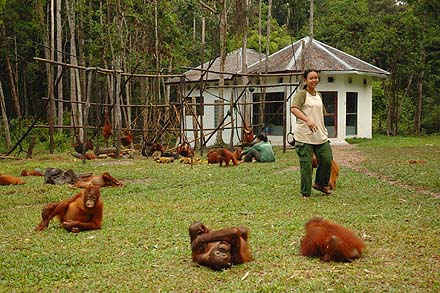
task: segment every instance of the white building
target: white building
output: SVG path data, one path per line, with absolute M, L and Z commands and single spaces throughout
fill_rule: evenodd
M 223 96 L 225 113 L 221 127 L 224 142 L 236 144 L 240 142 L 244 121 L 252 126 L 255 132 L 265 132 L 271 140 L 285 143 L 296 124 L 295 118 L 290 112 L 290 107 L 295 91 L 301 88 L 302 72 L 309 67 L 320 72 L 320 83 L 317 88 L 323 96 L 327 113 L 325 120 L 330 138 L 343 139 L 350 137 L 372 138 L 372 79 L 377 78 L 386 78 L 390 73 L 309 37 L 306 37 L 269 56 L 268 61 L 253 50 L 247 50 L 247 60 L 250 83 L 246 86 L 242 85 L 241 63 L 242 59 L 241 49 L 227 55 L 225 67 L 225 84 Z M 217 114 L 219 110 L 219 57 L 215 61 L 204 64 L 203 69 L 199 67 L 185 73 L 185 81 L 179 85 L 187 102 L 193 102 L 185 108 L 184 130 L 188 141 L 204 136 L 207 147 L 215 143 L 216 131 L 220 122 Z M 265 103 L 260 103 L 261 96 L 265 96 Z M 168 83 L 178 85 L 177 79 Z M 263 76 L 260 72 L 268 72 Z

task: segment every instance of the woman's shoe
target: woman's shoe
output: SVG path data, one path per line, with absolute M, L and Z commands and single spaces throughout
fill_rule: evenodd
M 329 186 L 325 187 L 324 187 L 317 184 L 313 184 L 312 188 L 314 188 L 314 189 L 322 192 L 326 194 L 331 194 L 332 192 Z

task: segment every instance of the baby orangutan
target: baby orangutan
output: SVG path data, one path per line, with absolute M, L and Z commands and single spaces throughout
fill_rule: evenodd
M 125 185 L 119 181 L 108 173 L 109 172 L 105 172 L 98 176 L 90 176 L 78 181 L 74 184 L 74 187 L 83 188 L 91 186 L 106 187 L 122 187 Z
M 339 167 L 335 160 L 332 160 L 331 167 L 331 174 L 329 180 L 329 186 L 331 190 L 336 190 L 336 183 L 339 176 Z M 315 155 L 313 155 L 312 162 L 312 168 L 317 168 L 319 164 Z
M 15 176 L 4 174 L 0 174 L 0 185 L 18 185 L 25 184 L 25 181 L 20 178 L 19 178 Z
M 57 217 L 64 228 L 68 231 L 75 233 L 77 233 L 81 231 L 101 229 L 103 218 L 103 203 L 100 197 L 100 192 L 99 187 L 92 186 L 94 187 L 88 187 L 82 190 L 77 194 L 69 198 L 59 202 L 52 202 L 45 205 L 41 213 L 42 219 L 35 229 L 37 231 L 41 231 L 48 227 L 50 221 L 55 217 Z
M 21 173 L 21 176 L 44 176 L 44 174 L 40 171 L 36 169 L 32 170 L 29 170 L 29 171 L 25 169 L 23 169 Z
M 248 238 L 249 232 L 248 228 L 242 227 L 235 227 L 222 229 L 214 231 L 200 222 L 195 222 L 189 226 L 189 231 L 191 242 L 192 256 L 192 260 L 202 266 L 205 266 L 215 270 L 221 270 L 229 267 L 233 265 L 251 261 L 252 257 L 250 249 L 248 245 Z
M 301 252 L 303 256 L 315 257 L 319 257 L 326 262 L 332 261 L 347 262 L 357 258 L 360 258 L 364 247 L 364 242 L 351 231 L 348 229 L 332 222 L 323 219 L 318 217 L 314 217 L 305 224 L 306 235 L 301 239 Z
M 239 160 L 241 156 L 241 150 L 237 148 L 234 153 L 225 148 L 219 148 L 221 149 L 217 149 L 209 151 L 207 155 L 207 159 L 209 164 L 219 163 L 220 167 L 225 163 L 225 166 L 229 166 L 229 162 L 232 161 L 233 165 L 235 166 L 239 164 Z

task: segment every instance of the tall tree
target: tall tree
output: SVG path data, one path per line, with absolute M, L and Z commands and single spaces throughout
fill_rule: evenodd
M 0 112 L 2 119 L 3 126 L 2 127 L 0 123 L 0 129 L 4 129 L 5 133 L 6 148 L 7 146 L 8 150 L 11 146 L 11 139 L 10 135 L 8 117 L 5 104 L 5 99 L 2 84 L 0 79 Z M 1 134 L 2 130 L 0 133 Z
M 5 129 L 5 135 L 6 147 L 9 149 L 11 146 L 11 140 L 9 131 L 9 127 L 6 108 L 5 105 L 5 99 L 2 86 L 1 79 L 0 80 L 0 112 L 4 126 L 2 127 L 0 124 L 0 129 Z M 5 4 L 5 0 L 0 0 L 0 17 L 2 14 L 3 8 Z M 3 20 L 1 16 L 0 18 L 0 26 L 4 25 L 3 24 Z M 0 138 L 1 136 L 1 131 L 0 133 Z
M 56 54 L 57 58 L 55 59 L 59 62 L 64 62 L 63 53 L 64 49 L 62 43 L 63 45 L 62 22 L 62 0 L 56 0 L 56 50 Z M 62 77 L 63 69 L 61 65 L 59 65 L 55 68 L 57 68 L 56 82 L 57 92 L 57 99 L 59 99 L 58 104 L 58 111 L 57 122 L 58 126 L 64 126 L 63 125 L 63 115 L 64 117 L 63 108 L 63 83 Z M 60 134 L 64 129 L 61 127 L 57 129 Z
M 72 125 L 79 128 L 78 134 L 81 139 L 84 135 L 83 128 L 83 124 L 82 97 L 81 85 L 78 66 L 76 32 L 76 0 L 66 0 L 65 3 L 69 29 L 70 60 L 70 64 L 74 67 L 69 68 L 70 74 L 70 94 L 72 113 Z
M 222 123 L 224 114 L 224 78 L 225 66 L 227 43 L 227 5 L 226 0 L 218 0 L 214 1 L 212 6 L 211 6 L 201 0 L 200 2 L 202 6 L 218 16 L 219 22 L 218 24 L 219 28 L 219 37 L 220 59 L 219 72 L 220 70 L 219 79 L 219 103 L 215 106 L 218 107 L 217 115 L 217 119 L 218 123 Z M 220 145 L 224 144 L 223 137 L 222 125 L 217 125 L 218 129 L 216 136 L 216 144 Z M 219 4 L 219 9 L 216 9 L 216 4 Z
M 440 70 L 438 69 L 440 44 L 440 38 L 438 34 L 440 27 L 440 22 L 438 12 L 438 2 L 434 1 L 421 0 L 419 1 L 408 1 L 409 7 L 413 12 L 415 19 L 412 23 L 414 40 L 416 48 L 414 57 L 416 60 L 414 68 L 416 77 L 416 83 L 414 111 L 413 131 L 415 135 L 421 134 L 423 112 L 424 96 L 430 94 L 429 90 L 425 91 L 425 85 L 429 87 L 432 80 L 440 80 L 439 76 Z M 425 116 L 432 115 L 436 112 L 434 108 L 429 111 L 425 111 Z M 432 116 L 434 121 L 436 119 L 440 125 L 440 118 L 437 114 L 437 118 Z M 440 110 L 438 103 L 433 107 Z M 429 75 L 429 79 L 425 78 Z
M 246 74 L 248 73 L 247 69 L 248 65 L 247 58 L 247 39 L 249 24 L 249 13 L 251 5 L 251 0 L 244 0 L 242 1 L 238 1 L 241 6 L 239 10 L 241 13 L 237 13 L 242 21 L 240 25 L 242 37 L 242 46 L 241 48 L 242 52 L 242 56 L 241 71 L 245 74 L 242 78 L 242 82 L 243 86 L 247 86 L 249 82 L 249 78 Z M 251 94 L 247 88 L 245 90 L 243 99 L 244 103 L 244 122 L 246 126 L 251 126 Z
M 18 85 L 16 75 L 19 73 L 14 70 L 11 60 L 11 58 L 7 50 L 5 55 L 4 53 L 4 59 L 6 70 L 8 76 L 10 93 L 15 116 L 20 118 L 21 112 L 19 101 L 18 92 Z M 2 22 L 0 24 L 0 38 L 4 44 L 9 43 L 4 21 Z
M 50 145 L 50 153 L 54 153 L 54 126 L 56 114 L 56 107 L 54 91 L 54 66 L 49 63 L 48 66 L 47 76 L 48 80 L 48 96 L 50 100 L 49 106 L 48 119 L 49 123 Z M 46 58 L 52 61 L 56 60 L 55 59 L 55 0 L 51 0 L 49 5 L 47 6 L 48 12 L 47 14 L 50 15 L 50 23 L 48 36 L 50 44 L 50 48 L 45 50 Z
M 218 120 L 220 123 L 223 119 L 224 113 L 224 84 L 225 86 L 224 78 L 225 66 L 226 54 L 227 54 L 226 50 L 227 46 L 226 47 L 227 33 L 227 5 L 226 0 L 219 0 L 219 4 L 220 8 L 219 13 L 219 32 L 220 54 L 220 65 L 219 88 L 219 96 L 220 102 L 218 106 L 219 107 L 218 116 Z M 219 128 L 216 137 L 216 144 L 224 144 L 223 137 L 223 133 L 222 128 Z
M 316 37 L 332 46 L 372 63 L 390 72 L 390 78 L 384 81 L 383 85 L 387 99 L 386 110 L 387 116 L 386 131 L 388 135 L 398 135 L 401 124 L 402 114 L 407 115 L 408 109 L 408 103 L 413 95 L 413 87 L 421 71 L 416 69 L 420 59 L 417 52 L 419 51 L 416 40 L 421 38 L 420 32 L 417 28 L 417 21 L 406 3 L 392 0 L 362 0 L 354 2 L 347 0 L 321 2 L 317 7 L 316 28 Z M 413 114 L 414 106 L 410 110 Z M 371 17 L 372 13 L 375 17 Z

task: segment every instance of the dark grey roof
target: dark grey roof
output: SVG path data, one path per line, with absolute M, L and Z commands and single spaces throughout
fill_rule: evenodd
M 353 73 L 384 77 L 390 74 L 386 71 L 348 54 L 325 44 L 307 36 L 285 47 L 269 56 L 267 66 L 269 74 L 274 73 L 301 73 L 306 69 L 311 68 L 322 72 L 325 71 L 333 73 Z M 227 54 L 225 64 L 224 73 L 231 73 L 223 75 L 225 79 L 231 79 L 233 74 L 241 72 L 242 50 L 239 49 Z M 247 49 L 247 55 L 248 73 L 253 74 L 266 72 L 265 68 L 266 66 L 265 55 L 257 52 L 251 49 Z M 210 62 L 206 62 L 202 68 L 214 72 L 208 72 L 204 78 L 205 81 L 219 80 L 220 64 L 220 57 L 217 57 L 212 65 L 208 68 Z M 194 82 L 199 80 L 203 71 L 199 70 L 203 66 L 199 66 L 184 73 L 185 81 Z M 179 78 L 168 79 L 166 83 L 175 83 L 179 82 Z
M 390 73 L 355 57 L 329 46 L 310 37 L 306 37 L 291 44 L 269 56 L 268 61 L 268 73 L 295 72 L 303 72 L 305 69 L 312 68 L 319 71 L 323 71 L 347 73 L 351 72 L 377 76 L 382 77 L 387 77 Z M 262 61 L 261 64 L 255 64 L 249 67 L 248 72 L 250 73 L 265 72 L 265 61 Z
M 226 79 L 231 79 L 233 74 L 241 71 L 242 63 L 242 48 L 234 51 L 227 54 L 225 62 L 224 72 L 230 73 L 232 74 L 225 74 L 224 77 Z M 206 70 L 212 71 L 214 72 L 209 72 L 204 76 L 204 80 L 219 80 L 219 74 L 215 72 L 220 72 L 220 57 L 217 57 L 214 61 L 214 63 L 209 67 L 210 62 L 206 62 L 202 68 Z M 185 81 L 198 81 L 203 71 L 196 69 L 201 69 L 202 66 L 199 66 L 194 69 L 188 71 L 183 74 L 185 77 Z M 260 61 L 260 54 L 254 50 L 248 49 L 245 51 L 247 52 L 246 57 L 248 66 Z M 174 78 L 167 81 L 169 83 L 174 83 L 179 81 L 179 78 Z M 264 59 L 265 55 L 261 54 L 261 59 Z

